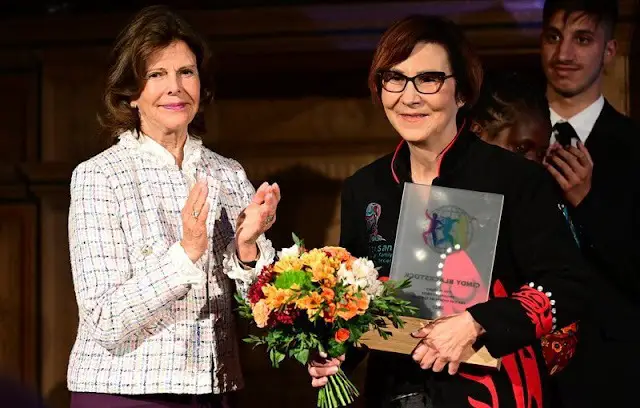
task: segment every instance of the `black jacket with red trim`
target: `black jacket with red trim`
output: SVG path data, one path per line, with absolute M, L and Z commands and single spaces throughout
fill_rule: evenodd
M 541 355 L 539 338 L 556 327 L 562 327 L 580 318 L 588 300 L 591 278 L 559 205 L 562 201 L 554 181 L 543 167 L 505 150 L 485 143 L 464 128 L 442 158 L 439 175 L 432 185 L 501 194 L 505 197 L 494 266 L 491 299 L 468 309 L 476 321 L 484 327 L 486 333 L 480 340 L 495 357 L 503 357 L 502 370 L 496 370 L 464 365 L 459 376 L 421 371 L 409 356 L 373 352 L 369 359 L 369 367 L 366 385 L 367 406 L 387 406 L 385 402 L 395 395 L 418 392 L 425 386 L 436 407 L 543 407 L 543 385 L 546 379 L 545 363 Z M 380 267 L 382 276 L 389 274 L 404 182 L 411 182 L 408 145 L 402 143 L 395 153 L 386 156 L 361 169 L 345 181 L 342 196 L 340 245 L 360 257 L 367 257 Z

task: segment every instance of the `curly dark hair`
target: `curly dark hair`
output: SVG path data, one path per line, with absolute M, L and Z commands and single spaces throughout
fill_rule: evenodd
M 155 51 L 164 48 L 177 41 L 183 41 L 195 55 L 200 81 L 200 106 L 198 112 L 188 128 L 189 133 L 196 136 L 202 136 L 206 131 L 203 110 L 213 100 L 213 88 L 210 70 L 211 53 L 207 44 L 186 21 L 165 6 L 152 6 L 142 9 L 120 33 L 111 54 L 103 99 L 104 111 L 99 117 L 101 125 L 114 137 L 126 130 L 140 130 L 140 120 L 137 110 L 130 106 L 130 102 L 138 98 L 144 88 L 148 59 Z
M 502 129 L 513 125 L 524 116 L 539 118 L 550 122 L 548 101 L 546 97 L 544 83 L 538 81 L 529 76 L 513 72 L 507 73 L 500 72 L 486 75 L 484 80 L 479 98 L 471 113 L 471 119 L 485 130 L 491 138 L 495 137 Z

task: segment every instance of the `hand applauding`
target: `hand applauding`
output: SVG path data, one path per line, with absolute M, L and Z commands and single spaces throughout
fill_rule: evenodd
M 183 236 L 181 244 L 190 260 L 195 263 L 204 253 L 207 248 L 208 242 L 206 227 L 206 222 L 209 211 L 209 202 L 207 201 L 208 189 L 206 181 L 202 180 L 197 182 L 190 192 L 186 202 L 182 210 L 181 215 L 183 226 Z
M 271 185 L 265 181 L 257 190 L 251 202 L 240 215 L 238 219 L 236 233 L 236 242 L 239 256 L 242 261 L 251 261 L 255 259 L 257 254 L 256 242 L 259 236 L 268 230 L 275 223 L 277 206 L 280 200 L 280 191 L 279 186 L 275 183 Z
M 573 207 L 578 206 L 590 191 L 593 167 L 593 161 L 586 147 L 579 141 L 577 147 L 569 146 L 565 148 L 556 143 L 549 148 L 547 155 L 544 161 L 544 165 L 558 183 L 564 192 L 565 198 Z

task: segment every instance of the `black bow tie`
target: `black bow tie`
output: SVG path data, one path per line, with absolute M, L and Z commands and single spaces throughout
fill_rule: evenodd
M 571 145 L 571 140 L 575 138 L 576 140 L 580 140 L 580 139 L 575 130 L 569 122 L 558 122 L 553 126 L 553 130 L 555 135 L 556 141 L 564 147 Z

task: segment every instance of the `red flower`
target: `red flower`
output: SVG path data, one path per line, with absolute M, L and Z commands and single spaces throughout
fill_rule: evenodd
M 267 284 L 271 282 L 273 275 L 273 265 L 268 265 L 263 268 L 256 282 L 249 288 L 248 295 L 249 300 L 252 305 L 256 303 L 260 300 L 264 298 L 264 294 L 262 288 Z
M 282 310 L 272 312 L 269 319 L 268 323 L 268 327 L 271 328 L 275 327 L 278 324 L 293 325 L 295 321 L 299 315 L 299 310 L 295 308 L 295 305 L 289 305 Z
M 382 282 L 386 282 L 389 281 L 389 277 L 385 276 L 382 276 L 381 278 L 380 276 L 378 280 Z
M 336 331 L 334 337 L 337 343 L 342 343 L 349 339 L 350 335 L 350 331 L 345 328 L 341 328 Z

